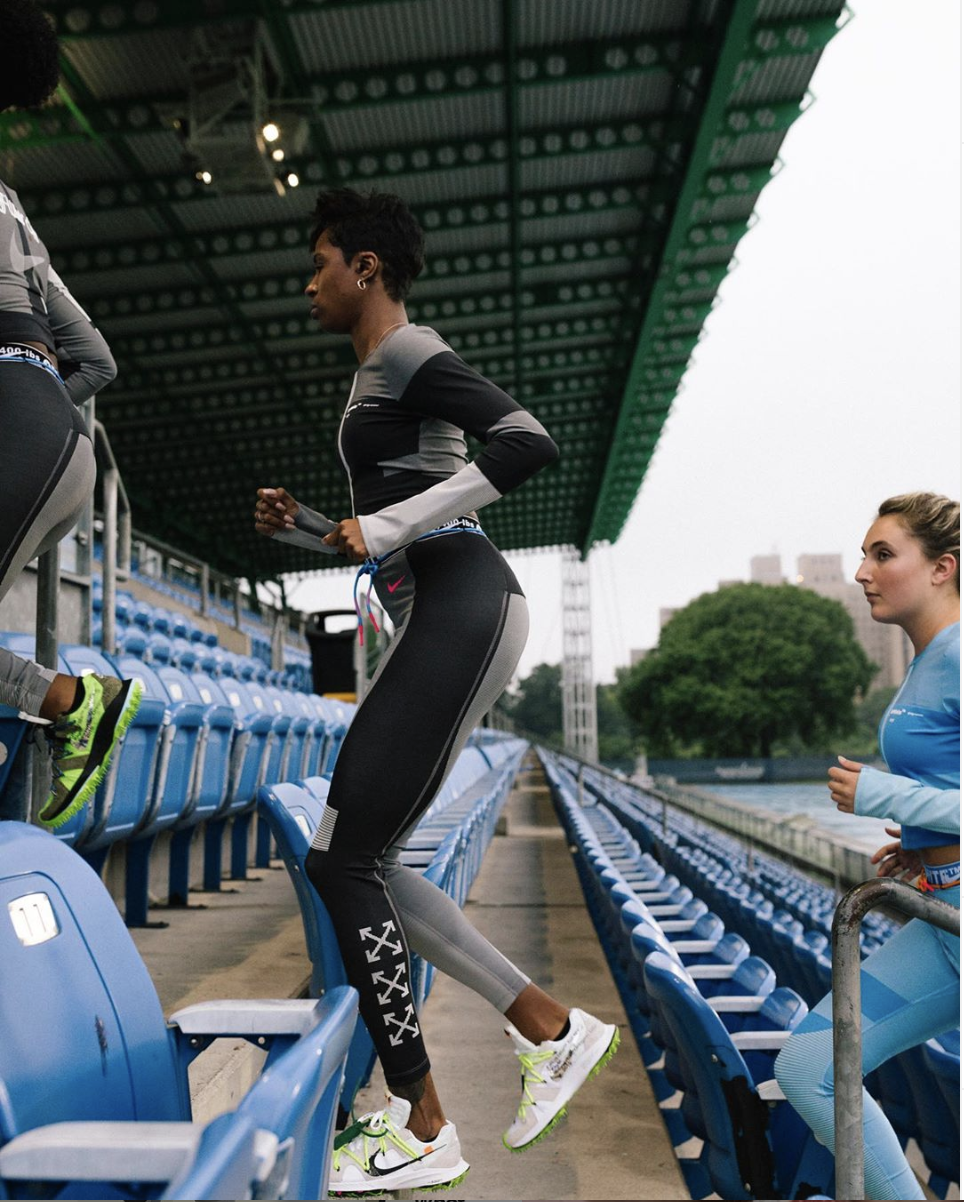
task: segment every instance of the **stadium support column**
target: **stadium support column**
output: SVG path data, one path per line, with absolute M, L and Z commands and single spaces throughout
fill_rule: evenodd
M 563 651 L 562 681 L 563 701 L 563 727 L 565 747 L 568 752 L 590 762 L 598 762 L 598 747 L 596 701 L 592 667 L 590 583 L 588 559 L 583 560 L 575 548 L 565 551 L 562 559 Z

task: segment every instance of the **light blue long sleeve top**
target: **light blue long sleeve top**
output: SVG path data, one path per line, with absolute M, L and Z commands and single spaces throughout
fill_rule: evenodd
M 902 826 L 901 843 L 907 850 L 948 844 L 960 838 L 960 623 L 956 623 L 939 632 L 909 666 L 904 682 L 881 719 L 878 744 L 891 773 L 864 766 L 859 773 L 855 798 L 855 814 L 896 821 Z

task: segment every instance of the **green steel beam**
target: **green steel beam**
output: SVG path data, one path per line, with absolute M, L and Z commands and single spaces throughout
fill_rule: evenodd
M 508 227 L 510 288 L 513 338 L 513 363 L 508 391 L 516 396 L 523 396 L 523 382 L 521 332 L 523 304 L 522 297 L 522 224 L 519 208 L 521 192 L 521 143 L 518 60 L 519 46 L 519 0 L 502 0 L 501 11 L 502 39 L 502 53 L 504 65 L 503 109 L 506 150 L 507 196 L 509 203 Z
M 216 293 L 211 287 L 157 290 L 138 294 L 119 294 L 86 302 L 93 316 L 100 320 L 128 317 L 147 318 L 156 313 L 186 313 L 194 307 L 217 310 L 206 323 L 196 315 L 185 316 L 185 325 L 131 336 L 144 342 L 138 352 L 155 353 L 230 344 L 243 338 L 243 332 L 225 327 L 219 311 L 224 299 L 244 305 L 266 300 L 280 300 L 286 307 L 277 313 L 252 319 L 252 328 L 258 327 L 266 337 L 302 336 L 310 330 L 307 303 L 302 295 L 307 276 L 303 274 L 223 285 Z M 506 308 L 505 296 L 512 294 L 494 289 L 489 277 L 511 273 L 510 251 L 435 257 L 428 278 L 457 279 L 462 286 L 478 280 L 473 291 L 460 291 L 456 294 L 425 292 L 412 302 L 415 311 L 428 312 L 430 307 L 453 303 L 462 314 L 494 312 Z M 624 277 L 627 263 L 638 252 L 638 238 L 631 236 L 547 242 L 525 248 L 517 257 L 520 290 L 523 269 L 559 265 L 581 268 L 583 284 L 595 279 L 607 291 L 599 276 L 604 273 L 607 279 Z M 559 285 L 565 298 L 575 297 L 575 286 L 568 282 Z
M 75 68 L 61 56 L 61 69 L 75 102 L 81 107 L 98 132 L 105 127 L 104 117 L 97 100 Z M 159 199 L 153 202 L 153 210 L 170 229 L 175 239 L 181 240 L 187 232 L 166 201 Z M 142 169 L 139 161 L 125 143 L 121 142 L 112 147 L 112 152 L 120 163 L 135 176 Z M 218 282 L 216 274 L 208 262 L 194 258 L 191 267 L 213 284 Z M 243 328 L 248 328 L 248 321 L 243 311 L 228 300 L 225 305 L 228 316 Z M 249 330 L 254 348 L 262 354 L 267 354 L 265 348 L 259 344 L 257 337 Z
M 695 219 L 705 221 L 705 212 L 693 212 L 703 191 L 731 188 L 742 182 L 742 174 L 752 177 L 753 172 L 707 172 L 707 167 L 716 137 L 725 121 L 729 99 L 745 74 L 742 65 L 752 56 L 752 39 L 766 27 L 754 27 L 757 0 L 733 0 L 732 10 L 703 109 L 702 118 L 685 172 L 656 280 L 646 308 L 613 433 L 600 489 L 581 548 L 585 557 L 595 540 L 616 540 L 643 477 L 629 423 L 649 389 L 672 384 L 675 367 L 654 367 L 650 361 L 654 327 L 663 324 L 664 308 L 687 300 L 683 277 L 692 270 L 694 287 L 703 271 L 712 278 L 715 269 L 676 269 L 676 255 L 686 245 L 688 232 Z
M 269 454 L 285 452 L 291 460 L 310 461 L 317 449 L 330 446 L 337 436 L 341 407 L 337 414 L 324 420 L 309 421 L 287 427 L 280 434 L 264 429 L 263 410 L 196 414 L 190 411 L 172 411 L 166 415 L 168 423 L 183 419 L 192 426 L 189 436 L 158 439 L 157 428 L 166 428 L 161 418 L 149 416 L 142 421 L 109 419 L 112 442 L 119 457 L 141 468 L 159 470 L 160 464 L 177 461 L 185 466 L 208 462 L 212 473 L 230 473 L 249 458 L 257 462 Z M 553 394 L 549 400 L 556 403 L 555 410 L 544 404 L 537 412 L 555 438 L 574 444 L 565 475 L 569 475 L 578 461 L 596 457 L 590 436 L 602 421 L 613 419 L 614 398 L 607 398 L 596 386 L 561 397 Z M 211 446 L 222 441 L 233 443 L 230 459 L 211 458 Z M 322 473 L 331 482 L 340 482 L 340 477 L 328 470 Z M 560 412 L 563 401 L 578 411 L 572 414 Z M 592 383 L 588 376 L 582 383 Z
M 191 232 L 183 230 L 179 236 L 141 238 L 77 246 L 73 240 L 58 241 L 55 227 L 45 240 L 74 281 L 78 275 L 120 267 L 149 266 L 195 260 L 199 257 L 225 259 L 232 255 L 289 250 L 304 250 L 307 264 L 307 220 L 274 222 L 222 230 Z M 665 203 L 670 193 L 665 181 L 643 180 L 631 182 L 603 182 L 586 187 L 549 189 L 523 194 L 518 207 L 523 218 L 561 217 L 629 210 Z M 413 211 L 430 238 L 433 233 L 506 224 L 510 207 L 503 194 L 474 200 L 412 206 Z M 26 204 L 28 215 L 39 221 L 43 219 Z M 44 223 L 45 234 L 50 228 L 49 222 Z M 218 277 L 218 288 L 226 282 Z
M 444 139 L 405 146 L 374 147 L 354 152 L 327 152 L 331 178 L 343 184 L 363 184 L 370 179 L 429 174 L 442 181 L 446 172 L 472 167 L 501 166 L 507 163 L 509 141 L 501 135 L 461 139 Z M 82 184 L 24 191 L 20 197 L 28 209 L 47 215 L 101 213 L 143 207 L 148 183 L 172 203 L 201 202 L 220 198 L 216 180 L 207 186 L 187 170 L 178 173 L 144 174 L 141 184 Z M 673 135 L 656 121 L 644 122 L 615 120 L 594 124 L 569 125 L 522 132 L 518 141 L 520 157 L 529 164 L 588 154 L 602 154 L 629 149 L 653 150 Z M 285 160 L 285 166 L 295 171 L 305 184 L 321 184 L 325 177 L 323 167 L 312 157 L 300 156 Z
M 290 97 L 284 101 L 285 107 L 334 113 L 385 105 L 440 99 L 445 96 L 502 94 L 505 84 L 505 66 L 499 55 L 477 55 L 454 60 L 422 60 L 395 64 L 383 73 L 368 69 L 326 75 L 324 83 L 313 83 L 310 91 L 295 104 Z M 668 36 L 642 37 L 601 42 L 584 41 L 520 51 L 518 87 L 526 90 L 567 85 L 575 81 L 597 82 L 609 78 L 632 77 L 667 68 L 667 56 L 681 56 L 698 66 L 699 52 L 680 46 L 679 38 Z M 167 106 L 183 97 L 168 93 L 111 101 L 103 106 L 109 119 L 98 132 L 115 139 L 158 130 L 154 106 Z M 30 145 L 29 130 L 23 130 L 18 114 L 0 115 L 0 145 Z M 77 132 L 67 110 L 54 119 L 51 108 L 50 137 Z
M 89 39 L 128 36 L 134 33 L 220 24 L 246 18 L 253 19 L 261 15 L 259 0 L 233 0 L 229 3 L 200 3 L 196 0 L 152 0 L 148 2 L 132 0 L 122 3 L 80 5 L 73 0 L 46 0 L 45 8 L 54 20 L 59 37 L 66 42 Z M 283 7 L 286 15 L 312 15 L 329 11 L 348 10 L 404 3 L 408 0 L 292 0 Z

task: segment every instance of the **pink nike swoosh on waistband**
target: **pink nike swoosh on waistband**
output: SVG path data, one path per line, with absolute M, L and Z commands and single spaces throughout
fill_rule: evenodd
M 389 592 L 393 594 L 400 585 L 407 577 L 407 575 L 403 575 L 392 583 L 386 586 Z

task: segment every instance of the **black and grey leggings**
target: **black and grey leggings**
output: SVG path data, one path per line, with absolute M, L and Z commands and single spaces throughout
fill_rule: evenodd
M 430 1067 L 415 1010 L 409 973 L 409 948 L 485 997 L 503 1013 L 530 981 L 475 930 L 452 899 L 398 859 L 403 843 L 440 788 L 470 734 L 507 685 L 518 662 L 529 630 L 525 597 L 504 559 L 484 535 L 456 532 L 413 543 L 384 563 L 375 585 L 393 617 L 401 605 L 407 615 L 349 729 L 338 758 L 325 811 L 305 864 L 308 876 L 321 895 L 334 925 L 349 979 L 359 992 L 361 1012 L 377 1049 L 389 1087 L 409 1084 L 423 1077 Z
M 58 377 L 38 364 L 36 352 L 24 347 L 20 359 L 12 357 L 16 347 L 4 343 L 0 348 L 0 600 L 29 561 L 56 545 L 71 530 L 92 490 L 95 478 L 95 462 L 92 444 L 82 418 Z M 55 673 L 0 648 L 0 701 L 36 717 Z

